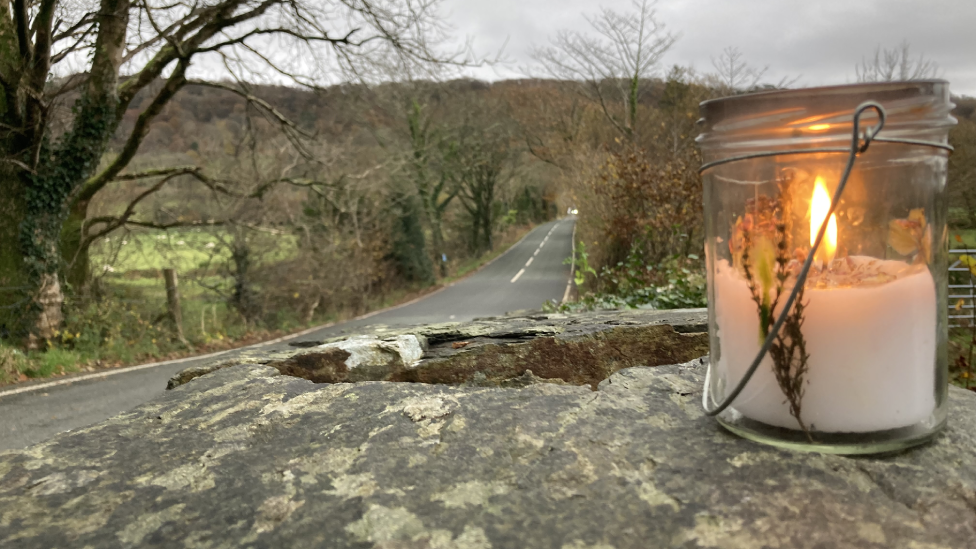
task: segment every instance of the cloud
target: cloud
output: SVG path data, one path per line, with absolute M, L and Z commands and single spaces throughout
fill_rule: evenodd
M 778 81 L 781 77 L 801 75 L 798 85 L 812 86 L 855 82 L 855 67 L 862 58 L 872 56 L 876 46 L 892 48 L 907 39 L 913 53 L 921 54 L 939 64 L 954 93 L 976 96 L 976 66 L 971 57 L 976 48 L 976 3 L 972 0 L 943 0 L 937 3 L 914 0 L 704 0 L 660 0 L 656 8 L 660 20 L 682 36 L 661 64 L 692 66 L 703 72 L 711 71 L 711 59 L 728 46 L 737 46 L 751 65 L 769 66 L 768 81 Z M 516 77 L 519 68 L 530 64 L 529 52 L 532 44 L 543 44 L 560 29 L 589 30 L 585 17 L 594 13 L 600 4 L 580 0 L 445 0 L 445 13 L 459 36 L 469 36 L 480 53 L 494 53 L 507 41 L 506 53 L 510 63 L 492 70 L 479 70 L 477 76 L 491 78 Z M 631 10 L 631 0 L 605 0 L 601 5 L 622 12 Z

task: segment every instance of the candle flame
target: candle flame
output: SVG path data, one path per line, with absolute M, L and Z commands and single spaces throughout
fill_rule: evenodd
M 811 220 L 810 241 L 812 247 L 815 242 L 816 237 L 826 217 L 831 205 L 831 199 L 823 179 L 818 176 L 815 181 L 815 186 L 811 202 Z M 837 228 L 836 215 L 832 214 L 827 224 L 825 235 L 817 255 L 828 264 L 832 261 L 836 253 L 838 232 Z

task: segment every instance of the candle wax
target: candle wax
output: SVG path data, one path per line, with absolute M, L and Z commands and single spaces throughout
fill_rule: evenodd
M 936 316 L 937 312 L 935 282 L 929 270 L 923 268 L 889 282 L 877 285 L 805 289 L 806 306 L 802 328 L 809 358 L 801 407 L 801 417 L 809 430 L 825 432 L 864 432 L 892 429 L 916 424 L 929 418 L 935 409 Z M 727 261 L 722 260 L 716 265 L 714 303 L 719 342 L 715 371 L 726 374 L 726 391 L 736 386 L 754 359 L 761 345 L 758 311 L 746 281 Z M 770 425 L 799 429 L 799 424 L 790 414 L 786 398 L 775 379 L 771 358 L 767 356 L 731 407 L 747 417 Z M 897 271 L 909 266 L 903 262 L 876 260 Z

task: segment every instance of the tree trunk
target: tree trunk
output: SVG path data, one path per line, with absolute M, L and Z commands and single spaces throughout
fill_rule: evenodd
M 80 200 L 72 204 L 62 229 L 61 242 L 62 256 L 66 270 L 65 276 L 67 284 L 74 294 L 81 294 L 87 292 L 90 273 L 89 246 L 81 247 L 83 238 L 82 229 L 87 216 L 88 200 Z
M 28 304 L 30 296 L 29 288 L 30 284 L 28 268 L 20 244 L 20 225 L 25 215 L 25 203 L 21 182 L 17 175 L 7 170 L 0 170 L 0 337 L 17 342 L 24 340 L 29 332 L 29 324 L 27 320 Z
M 98 31 L 87 85 L 75 106 L 75 116 L 70 130 L 54 145 L 42 140 L 40 134 L 16 147 L 6 142 L 5 152 L 16 158 L 28 150 L 37 155 L 30 161 L 36 173 L 25 171 L 0 178 L 0 202 L 11 209 L 0 224 L 5 237 L 0 243 L 0 278 L 26 287 L 25 295 L 3 303 L 14 314 L 15 336 L 18 340 L 26 339 L 28 347 L 40 347 L 44 341 L 55 337 L 63 320 L 62 307 L 64 300 L 60 278 L 62 267 L 61 238 L 67 207 L 74 191 L 79 188 L 95 169 L 118 122 L 116 115 L 118 105 L 117 76 L 125 45 L 125 37 L 128 24 L 129 0 L 101 0 L 98 17 Z
M 46 340 L 55 338 L 63 320 L 63 294 L 55 262 L 53 269 L 50 261 L 51 253 L 58 249 L 58 238 L 52 236 L 52 228 L 58 227 L 59 216 L 48 211 L 38 193 L 30 187 L 32 181 L 20 174 L 4 171 L 0 176 L 0 267 L 0 334 L 19 344 L 24 342 L 30 348 L 41 348 Z
M 492 251 L 494 246 L 492 224 L 492 214 L 490 206 L 489 206 L 486 211 L 483 218 L 483 230 L 485 237 L 485 243 L 486 251 Z
M 45 343 L 56 338 L 60 329 L 63 319 L 62 307 L 64 299 L 57 273 L 42 273 L 40 277 L 40 287 L 34 295 L 33 302 L 37 309 L 33 327 L 28 337 L 27 344 L 28 349 L 40 349 L 44 348 Z
M 426 246 L 426 240 L 423 232 L 422 221 L 422 206 L 417 197 L 401 196 L 394 232 L 393 255 L 402 276 L 409 281 L 429 285 L 435 282 L 433 267 Z
M 179 341 L 186 347 L 191 348 L 184 335 L 182 321 L 182 315 L 179 291 L 178 286 L 178 277 L 175 269 L 170 268 L 163 270 L 167 299 L 168 314 L 176 332 Z
M 231 298 L 231 304 L 243 318 L 246 324 L 256 322 L 259 315 L 255 296 L 250 281 L 250 269 L 251 265 L 250 250 L 243 236 L 237 235 L 231 247 L 231 258 L 235 267 L 232 273 L 234 280 L 234 288 Z
M 439 216 L 433 219 L 431 223 L 432 241 L 432 246 L 435 257 L 435 261 L 439 266 L 440 277 L 444 278 L 448 276 L 447 262 L 444 259 L 445 253 L 441 221 Z
M 320 304 L 322 299 L 321 294 L 315 298 L 315 299 L 309 306 L 306 310 L 303 320 L 306 325 L 311 323 L 314 318 L 314 314 Z

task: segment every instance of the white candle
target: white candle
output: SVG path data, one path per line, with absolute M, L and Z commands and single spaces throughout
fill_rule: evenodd
M 914 268 L 903 262 L 853 257 L 845 260 L 855 264 L 871 261 L 883 272 L 902 273 L 894 280 L 880 284 L 805 290 L 805 321 L 802 328 L 809 355 L 801 417 L 810 430 L 825 432 L 865 432 L 910 426 L 929 418 L 935 408 L 936 304 L 935 281 L 926 267 Z M 733 388 L 753 361 L 760 347 L 759 315 L 746 281 L 727 261 L 721 259 L 716 267 L 714 285 L 714 308 L 720 343 L 716 360 L 717 372 L 726 372 L 726 390 Z M 770 425 L 799 429 L 799 424 L 790 414 L 786 399 L 776 380 L 768 355 L 732 407 L 747 417 Z

